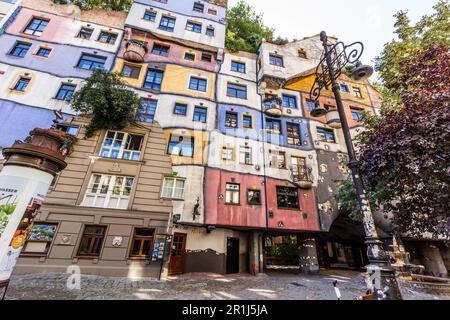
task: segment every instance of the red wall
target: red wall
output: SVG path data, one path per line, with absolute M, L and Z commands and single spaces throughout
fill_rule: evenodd
M 256 176 L 230 172 L 208 168 L 206 169 L 205 190 L 205 223 L 210 225 L 229 226 L 235 226 L 259 228 L 265 228 L 266 224 L 265 209 L 264 178 Z M 225 204 L 225 189 L 227 183 L 233 183 L 240 184 L 240 205 L 229 205 Z M 262 205 L 258 206 L 251 206 L 247 204 L 247 190 L 255 187 L 261 191 Z M 219 195 L 223 195 L 223 199 L 219 199 Z
M 268 210 L 274 212 L 274 217 L 269 219 L 269 228 L 272 229 L 296 231 L 320 231 L 316 201 L 313 189 L 308 190 L 298 189 L 298 192 L 300 200 L 300 211 L 296 210 L 292 210 L 278 209 L 277 203 L 276 188 L 278 186 L 297 187 L 292 184 L 286 185 L 284 181 L 268 178 L 267 181 L 268 205 Z M 284 227 L 280 228 L 278 223 L 283 221 Z M 307 213 L 308 217 L 304 220 L 303 213 Z
M 209 225 L 241 227 L 262 228 L 266 228 L 266 212 L 265 208 L 264 179 L 263 177 L 256 176 L 207 168 L 205 176 L 205 223 Z M 268 204 L 268 209 L 274 211 L 274 217 L 269 219 L 269 228 L 272 229 L 294 231 L 320 231 L 315 195 L 313 189 L 309 190 L 298 189 L 300 201 L 300 210 L 290 210 L 278 209 L 277 205 L 276 186 L 286 186 L 284 181 L 267 178 Z M 225 188 L 227 183 L 233 183 L 240 184 L 240 205 L 229 205 L 225 204 Z M 247 204 L 247 190 L 255 187 L 261 191 L 262 206 L 251 206 Z M 279 227 L 280 220 L 284 223 L 284 227 Z M 305 219 L 302 213 L 307 213 L 308 217 Z M 219 195 L 223 195 L 223 199 L 219 199 Z M 295 187 L 291 183 L 289 187 Z

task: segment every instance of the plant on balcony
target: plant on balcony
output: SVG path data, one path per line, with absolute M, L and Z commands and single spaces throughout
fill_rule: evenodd
M 61 4 L 65 4 L 72 3 L 78 6 L 83 10 L 102 9 L 107 9 L 117 11 L 128 11 L 132 4 L 134 0 L 53 0 L 54 3 Z
M 91 137 L 97 130 L 106 129 L 120 130 L 135 122 L 135 117 L 136 109 L 139 105 L 140 101 L 136 93 L 127 88 L 124 82 L 120 79 L 120 75 L 116 73 L 110 73 L 102 69 L 95 69 L 92 74 L 91 77 L 87 78 L 83 87 L 75 93 L 71 101 L 73 109 L 83 115 L 90 116 L 90 122 L 86 127 L 86 137 Z

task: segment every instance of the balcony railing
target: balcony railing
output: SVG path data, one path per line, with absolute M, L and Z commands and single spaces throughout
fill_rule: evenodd
M 124 59 L 129 60 L 127 61 L 135 62 L 139 63 L 144 62 L 144 57 L 148 50 L 147 47 L 147 42 L 141 41 L 135 39 L 131 39 L 129 40 L 128 40 L 125 46 Z
M 304 165 L 292 165 L 291 167 L 291 171 L 292 181 L 298 186 L 302 189 L 311 189 L 313 185 L 313 183 L 310 174 L 310 169 L 306 168 L 308 167 Z

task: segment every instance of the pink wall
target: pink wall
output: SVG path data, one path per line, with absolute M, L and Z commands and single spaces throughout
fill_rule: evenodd
M 135 38 L 139 40 L 144 40 L 148 43 L 147 47 L 148 51 L 144 58 L 144 62 L 161 62 L 179 64 L 189 67 L 198 68 L 210 71 L 218 71 L 218 66 L 214 56 L 214 54 L 211 62 L 206 62 L 201 60 L 202 51 L 179 45 L 173 42 L 165 41 L 155 37 L 149 33 L 145 33 L 134 29 L 127 28 L 125 37 L 120 49 L 118 57 L 123 58 L 123 56 L 125 49 L 126 40 Z M 151 53 L 153 46 L 155 42 L 159 44 L 166 45 L 170 47 L 169 53 L 168 57 L 157 55 Z M 184 60 L 185 51 L 195 54 L 195 61 Z
M 264 177 L 255 176 L 223 171 L 216 169 L 206 168 L 205 191 L 205 223 L 211 225 L 251 227 L 265 228 L 265 206 L 264 185 L 263 187 Z M 240 205 L 229 205 L 225 204 L 225 198 L 219 199 L 220 195 L 225 196 L 226 183 L 233 183 L 240 184 Z M 247 190 L 255 187 L 261 191 L 262 205 L 258 206 L 251 206 L 247 204 Z
M 298 192 L 300 200 L 300 211 L 296 210 L 290 210 L 278 209 L 276 187 L 279 186 L 296 187 L 295 185 L 291 184 L 286 185 L 284 181 L 268 178 L 267 181 L 268 205 L 268 210 L 272 210 L 274 214 L 274 218 L 269 218 L 269 228 L 272 229 L 298 231 L 320 231 L 316 201 L 313 189 L 308 190 L 298 189 Z M 284 227 L 279 227 L 279 222 L 283 222 Z M 305 219 L 302 215 L 307 212 L 307 218 Z

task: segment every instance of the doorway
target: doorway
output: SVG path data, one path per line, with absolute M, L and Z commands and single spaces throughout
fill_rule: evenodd
M 168 270 L 169 275 L 176 275 L 183 274 L 184 270 L 184 263 L 186 243 L 187 234 L 175 233 L 173 239 L 171 254 Z
M 226 269 L 226 273 L 229 274 L 239 273 L 239 239 L 237 238 L 228 238 L 227 241 L 227 248 Z

